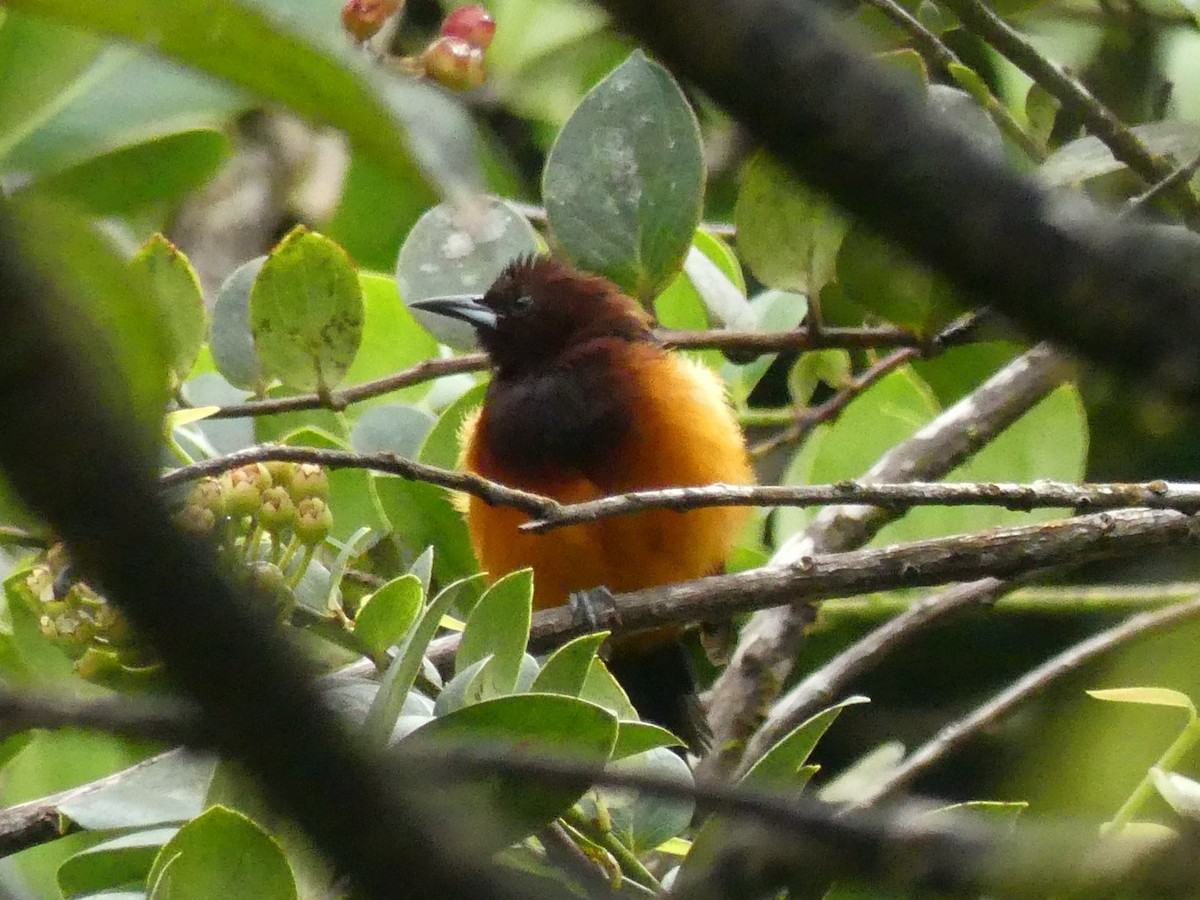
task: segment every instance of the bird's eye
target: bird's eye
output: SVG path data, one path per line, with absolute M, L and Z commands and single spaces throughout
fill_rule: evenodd
M 514 311 L 519 312 L 523 312 L 527 311 L 533 306 L 534 300 L 530 295 L 526 294 L 519 295 L 514 301 L 513 304 Z

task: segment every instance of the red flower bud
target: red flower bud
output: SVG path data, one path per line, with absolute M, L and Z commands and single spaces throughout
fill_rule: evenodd
M 428 77 L 454 90 L 466 90 L 480 86 L 486 79 L 483 49 L 459 38 L 441 37 L 431 43 L 421 56 L 420 60 Z
M 496 28 L 495 20 L 481 4 L 470 4 L 452 11 L 446 18 L 441 27 L 441 34 L 446 37 L 457 38 L 481 49 L 486 49 L 492 41 Z
M 400 3 L 383 0 L 347 0 L 341 11 L 342 23 L 346 31 L 358 41 L 364 41 L 375 35 L 382 27 L 388 17 L 400 7 Z

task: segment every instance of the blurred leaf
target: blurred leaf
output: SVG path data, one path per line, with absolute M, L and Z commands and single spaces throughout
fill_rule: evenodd
M 1049 141 L 1061 104 L 1059 100 L 1037 82 L 1032 82 L 1025 96 L 1024 111 L 1032 136 L 1040 143 L 1044 144 Z
M 354 633 L 371 651 L 372 659 L 378 663 L 386 660 L 386 652 L 403 637 L 416 621 L 422 611 L 424 592 L 420 581 L 415 575 L 407 574 L 391 580 L 371 594 L 355 617 Z
M 420 362 L 438 356 L 437 343 L 415 319 L 402 302 L 393 278 L 374 273 L 360 273 L 364 310 L 361 344 L 345 377 L 347 384 L 360 384 L 390 375 Z M 358 413 L 374 405 L 421 397 L 429 391 L 429 384 L 418 384 L 381 396 L 357 403 L 349 411 Z
M 12 147 L 56 110 L 67 96 L 67 87 L 91 66 L 102 46 L 94 36 L 9 9 L 0 24 L 0 161 L 4 158 Z
M 1024 801 L 966 801 L 945 806 L 922 813 L 918 818 L 933 817 L 947 815 L 967 815 L 984 820 L 990 825 L 1012 828 L 1023 812 L 1029 807 L 1029 803 Z
M 1052 186 L 1074 184 L 1125 168 L 1125 164 L 1115 159 L 1110 151 L 1098 138 L 1087 136 L 1068 143 L 1051 154 L 1038 169 L 1039 181 Z M 1200 151 L 1200 121 L 1188 120 L 1169 120 L 1134 126 L 1130 129 L 1152 153 L 1175 156 L 1182 160 L 1193 159 Z
M 1156 790 L 1177 813 L 1194 818 L 1200 817 L 1200 782 L 1177 773 L 1164 771 L 1155 765 L 1149 772 L 1150 778 Z
M 34 264 L 40 274 L 58 288 L 58 303 L 54 304 L 55 327 L 72 336 L 89 367 L 88 373 L 112 408 L 123 409 L 131 402 L 142 429 L 141 439 L 156 446 L 161 442 L 163 413 L 168 395 L 167 367 L 171 356 L 171 338 L 157 313 L 157 305 L 143 273 L 132 270 L 116 250 L 80 213 L 60 203 L 28 199 L 11 204 L 16 217 L 15 233 L 29 261 Z
M 827 349 L 804 352 L 790 370 L 788 377 L 788 387 L 793 403 L 808 405 L 819 385 L 824 384 L 836 391 L 847 384 L 852 376 L 851 361 L 848 351 L 837 349 Z
M 478 572 L 478 565 L 475 560 L 462 514 L 452 506 L 445 489 L 431 484 L 406 480 L 397 476 L 377 475 L 374 482 L 381 506 L 397 541 L 414 556 L 430 545 L 436 550 L 433 566 L 434 575 L 438 582 L 443 583 Z M 478 587 L 467 591 L 471 596 L 478 595 Z
M 619 730 L 615 716 L 600 707 L 577 699 L 554 694 L 520 694 L 500 697 L 467 706 L 427 723 L 402 740 L 397 748 L 418 747 L 427 752 L 442 747 L 452 751 L 455 746 L 486 747 L 589 764 L 607 761 Z M 484 847 L 497 849 L 528 834 L 563 813 L 588 788 L 586 778 L 573 785 L 556 780 L 552 787 L 534 779 L 515 776 L 480 777 L 462 781 L 445 782 L 436 794 L 439 808 L 453 809 L 457 818 L 472 822 L 472 841 Z
M 356 452 L 364 454 L 380 452 L 390 452 L 408 459 L 415 459 L 423 442 L 427 436 L 435 421 L 431 415 L 419 409 L 399 404 L 389 404 L 370 408 L 360 416 L 351 433 L 351 445 Z
M 562 694 L 568 696 L 578 696 L 583 689 L 589 671 L 599 649 L 609 632 L 603 631 L 593 634 L 580 636 L 563 645 L 547 658 L 531 688 L 533 692 Z
M 82 895 L 93 897 L 99 892 L 124 886 L 142 887 L 153 863 L 161 848 L 178 832 L 178 828 L 161 828 L 127 834 L 86 849 L 68 858 L 58 869 L 57 882 L 64 898 Z
M 533 570 L 523 569 L 504 576 L 491 585 L 475 605 L 468 619 L 455 660 L 455 671 L 459 672 L 486 656 L 491 656 L 483 697 L 503 696 L 514 691 L 528 639 L 532 612 Z
M 96 216 L 120 215 L 132 213 L 158 202 L 174 200 L 207 182 L 223 164 L 230 151 L 229 142 L 224 133 L 213 129 L 198 128 L 151 138 L 120 147 L 39 178 L 23 189 L 42 195 L 63 197 L 77 203 Z
M 441 91 L 429 85 L 383 76 L 355 54 L 348 41 L 331 42 L 332 22 L 322 29 L 297 17 L 284 18 L 250 2 L 189 0 L 161 3 L 150 0 L 110 0 L 104 3 L 82 4 L 66 0 L 10 0 L 9 6 L 144 44 L 163 54 L 240 85 L 287 106 L 302 115 L 338 127 L 364 152 L 400 174 L 411 172 L 413 158 L 446 190 L 459 194 L 474 184 L 473 132 L 465 113 Z
M 731 329 L 738 330 L 752 327 L 755 318 L 748 301 L 739 271 L 736 280 L 706 253 L 694 246 L 686 254 L 683 269 L 702 300 L 710 318 L 720 325 Z
M 34 130 L 13 147 L 6 164 L 10 167 L 37 177 L 47 177 L 116 150 L 193 129 L 223 128 L 230 119 L 253 104 L 249 95 L 201 73 L 170 62 L 151 52 L 140 52 L 128 46 L 106 45 L 93 65 L 60 95 L 60 100 Z
M 177 381 L 182 381 L 193 368 L 206 334 L 207 320 L 205 304 L 198 278 L 188 258 L 174 245 L 160 234 L 155 234 L 133 258 L 132 265 L 144 273 L 149 282 L 158 307 L 164 331 L 169 335 L 172 347 L 171 367 Z
M 773 157 L 764 151 L 759 151 L 749 161 L 739 190 L 735 212 L 738 248 L 751 271 L 767 287 L 804 294 L 815 294 L 833 278 L 840 244 L 848 229 L 847 221 L 824 199 L 802 184 Z
M 867 795 L 900 764 L 906 754 L 904 745 L 896 741 L 889 741 L 868 752 L 850 765 L 829 782 L 822 786 L 817 795 L 824 803 L 853 803 Z
M 416 577 L 421 585 L 423 594 L 428 592 L 430 587 L 435 549 L 432 545 L 425 548 L 409 567 L 408 573 Z
M 704 175 L 698 127 L 695 116 L 677 84 L 666 70 L 636 51 L 583 100 L 563 128 L 548 157 L 543 178 L 543 192 L 552 232 L 558 247 L 582 269 L 605 275 L 633 296 L 648 303 L 679 270 L 700 220 Z
M 523 216 L 499 198 L 482 197 L 470 205 L 441 204 L 423 214 L 404 240 L 396 263 L 396 281 L 403 303 L 408 304 L 438 296 L 468 294 L 482 296 L 508 264 L 518 257 L 536 254 L 539 249 L 537 234 Z M 460 349 L 472 348 L 476 345 L 474 329 L 466 323 L 418 310 L 412 310 L 418 322 L 441 342 Z
M 437 632 L 442 618 L 456 599 L 460 590 L 469 580 L 463 579 L 449 584 L 431 599 L 381 680 L 380 687 L 369 709 L 363 725 L 364 737 L 370 745 L 377 747 L 385 746 L 421 669 L 429 643 Z
M 175 751 L 127 775 L 118 781 L 64 802 L 59 808 L 61 813 L 85 830 L 106 830 L 144 828 L 163 824 L 184 822 L 199 814 L 213 771 L 213 759 L 193 756 L 183 751 Z
M 258 354 L 255 348 L 250 319 L 250 301 L 253 284 L 268 257 L 260 256 L 246 262 L 229 275 L 219 289 L 212 312 L 210 339 L 213 358 L 219 372 L 233 386 L 258 393 L 264 390 L 266 381 Z
M 612 752 L 613 761 L 643 753 L 657 748 L 676 747 L 686 747 L 685 743 L 677 736 L 663 727 L 647 722 L 628 720 L 620 720 L 617 741 Z
M 294 878 L 280 845 L 246 816 L 221 806 L 213 806 L 185 826 L 161 849 L 147 879 L 152 900 L 210 900 L 220 897 L 253 897 L 257 900 L 293 900 L 297 896 Z
M 996 124 L 980 105 L 990 97 L 990 89 L 977 73 L 966 66 L 951 63 L 950 70 L 956 81 L 964 90 L 938 84 L 930 85 L 928 89 L 928 102 L 931 109 L 947 124 L 984 155 L 1000 162 L 1004 161 L 1004 145 L 1003 138 Z
M 361 341 L 364 313 L 362 291 L 355 269 L 343 250 L 326 238 L 299 225 L 273 249 L 254 282 L 250 299 L 250 320 L 256 349 L 265 369 L 291 387 L 306 390 L 337 387 L 351 365 Z
M 1151 706 L 1161 706 L 1179 708 L 1187 711 L 1190 719 L 1196 719 L 1197 715 L 1196 707 L 1189 696 L 1179 691 L 1158 687 L 1131 687 L 1127 688 L 1088 690 L 1087 694 L 1095 699 L 1110 702 L 1127 703 Z
M 929 72 L 924 60 L 919 53 L 909 47 L 876 55 L 876 59 L 888 69 L 897 74 L 914 88 L 923 92 L 929 85 Z
M 855 695 L 847 698 L 809 718 L 772 746 L 746 773 L 741 780 L 743 785 L 765 788 L 796 789 L 795 780 L 796 774 L 806 763 L 817 743 L 846 707 L 870 702 L 867 697 Z
M 658 321 L 664 327 L 680 330 L 703 330 L 710 327 L 710 316 L 705 300 L 689 272 L 685 270 L 679 272 L 665 289 L 654 299 L 653 310 Z M 706 257 L 743 296 L 745 292 L 744 277 L 735 254 L 719 239 L 699 229 L 694 236 L 694 243 L 688 254 L 698 252 Z M 714 370 L 720 370 L 726 359 L 718 350 L 689 351 L 685 354 L 702 362 Z

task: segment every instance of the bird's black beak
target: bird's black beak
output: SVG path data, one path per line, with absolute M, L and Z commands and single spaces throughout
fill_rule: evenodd
M 410 304 L 410 308 L 424 311 L 467 322 L 477 328 L 495 330 L 497 323 L 497 315 L 493 310 L 483 304 L 480 297 L 472 295 L 454 295 L 417 301 Z

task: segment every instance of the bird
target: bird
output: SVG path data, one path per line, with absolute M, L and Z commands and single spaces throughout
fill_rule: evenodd
M 604 277 L 580 271 L 559 257 L 542 255 L 517 258 L 507 265 L 484 294 L 433 298 L 410 304 L 415 308 L 470 323 L 493 369 L 481 408 L 462 428 L 461 468 L 496 482 L 571 504 L 638 490 L 713 484 L 752 484 L 755 479 L 743 436 L 720 378 L 703 364 L 665 349 L 655 337 L 652 318 L 641 305 Z M 716 507 L 680 512 L 664 509 L 646 510 L 534 534 L 518 531 L 529 515 L 470 496 L 465 503 L 468 534 L 481 568 L 493 579 L 525 567 L 532 567 L 536 610 L 587 597 L 608 596 L 721 573 L 750 511 L 743 507 Z M 612 642 L 607 664 L 641 718 L 669 728 L 698 753 L 704 749 L 708 733 L 699 709 L 689 657 L 676 629 L 628 636 Z

